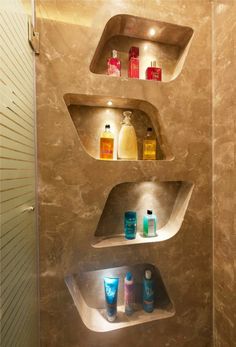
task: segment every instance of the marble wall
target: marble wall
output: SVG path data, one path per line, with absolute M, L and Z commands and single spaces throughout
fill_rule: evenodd
M 213 116 L 214 170 L 213 174 L 214 184 L 214 335 L 216 347 L 231 347 L 236 346 L 236 332 L 235 328 L 236 320 L 236 292 L 235 275 L 236 269 L 235 265 L 236 243 L 235 216 L 235 144 L 236 135 L 235 130 L 235 61 L 236 14 L 236 1 L 224 0 L 214 2 L 214 62 L 213 66 L 214 70 L 214 96 L 213 101 L 214 109 Z
M 212 347 L 212 146 L 212 110 L 211 31 L 212 21 L 211 2 L 204 0 L 148 0 L 128 0 L 124 1 L 108 0 L 89 1 L 85 0 L 50 1 L 38 0 L 38 30 L 40 34 L 40 54 L 37 59 L 37 105 L 39 193 L 41 332 L 41 347 L 116 347 L 120 346 L 151 347 L 155 345 L 162 347 Z M 173 317 L 107 333 L 96 333 L 87 329 L 82 322 L 64 282 L 65 275 L 85 270 L 94 270 L 137 263 L 151 263 L 157 266 L 175 306 L 176 313 Z M 158 110 L 162 125 L 175 159 L 171 161 L 162 160 L 150 163 L 139 161 L 130 164 L 126 162 L 102 162 L 91 157 L 82 146 L 63 97 L 66 93 L 109 96 L 149 101 Z M 194 31 L 192 42 L 181 73 L 174 81 L 161 83 L 114 78 L 92 73 L 89 67 L 106 22 L 113 16 L 122 13 L 191 27 Z M 193 181 L 194 188 L 182 227 L 175 237 L 163 242 L 102 249 L 91 248 L 91 243 L 106 200 L 112 188 L 119 183 L 144 181 L 148 180 L 161 181 Z

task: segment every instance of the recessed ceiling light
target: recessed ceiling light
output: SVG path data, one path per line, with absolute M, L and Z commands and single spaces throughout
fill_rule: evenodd
M 107 103 L 108 106 L 112 106 L 112 104 L 113 104 L 111 100 L 110 99 Z
M 153 28 L 152 27 L 149 31 L 149 35 L 152 36 L 154 36 L 156 34 L 156 30 Z

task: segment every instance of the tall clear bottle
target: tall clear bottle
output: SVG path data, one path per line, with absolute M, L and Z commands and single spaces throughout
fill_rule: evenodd
M 137 160 L 138 158 L 138 154 L 137 139 L 134 127 L 131 123 L 131 119 L 132 113 L 131 111 L 124 111 L 123 114 L 124 117 L 123 120 L 120 132 L 119 131 L 118 146 L 118 157 L 119 159 L 130 160 Z

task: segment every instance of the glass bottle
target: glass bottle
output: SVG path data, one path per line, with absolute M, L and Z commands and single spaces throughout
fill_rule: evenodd
M 156 149 L 157 143 L 156 138 L 151 127 L 150 126 L 147 130 L 146 136 L 143 140 L 143 160 L 156 160 Z
M 129 51 L 129 60 L 128 77 L 131 78 L 139 78 L 139 48 L 137 47 L 131 47 Z
M 116 50 L 112 50 L 112 57 L 110 57 L 107 61 L 107 74 L 111 76 L 115 76 L 119 77 L 121 74 L 121 63 Z
M 108 124 L 105 125 L 105 129 L 102 133 L 100 137 L 100 159 L 106 159 L 110 160 L 113 159 L 114 143 L 114 136 L 110 129 L 110 125 Z
M 162 81 L 162 69 L 157 67 L 156 66 L 156 61 L 151 61 L 151 66 L 146 69 L 146 79 L 149 80 L 153 80 Z
M 118 156 L 120 159 L 129 160 L 137 160 L 138 156 L 137 138 L 136 135 L 135 130 L 132 124 L 131 123 L 131 118 L 132 112 L 130 111 L 125 111 L 124 113 L 123 111 L 124 118 L 122 122 L 122 125 L 119 133 L 118 144 Z

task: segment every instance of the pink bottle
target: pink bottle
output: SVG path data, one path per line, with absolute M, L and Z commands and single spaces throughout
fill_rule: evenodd
M 156 61 L 152 61 L 151 63 L 151 67 L 148 67 L 146 70 L 146 79 L 149 80 L 154 80 L 161 81 L 162 79 L 162 69 L 157 67 L 156 66 Z
M 112 50 L 112 57 L 110 57 L 107 61 L 107 74 L 111 76 L 115 76 L 119 77 L 121 74 L 121 63 L 117 56 L 117 52 L 116 50 Z
M 129 51 L 129 62 L 128 77 L 131 78 L 139 78 L 139 48 L 137 47 L 131 47 Z

